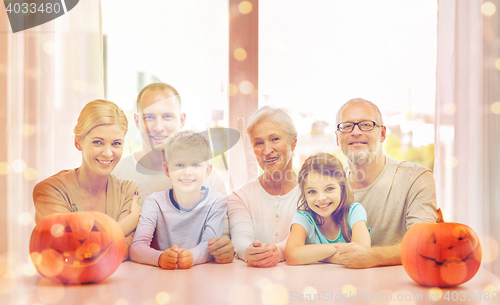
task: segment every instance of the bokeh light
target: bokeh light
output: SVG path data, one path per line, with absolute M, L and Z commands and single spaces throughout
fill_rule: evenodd
M 34 265 L 37 265 L 41 263 L 42 259 L 42 257 L 40 253 L 38 252 L 31 252 L 30 254 L 30 258 Z
M 244 81 L 240 83 L 239 88 L 240 92 L 245 95 L 246 95 L 250 94 L 253 90 L 254 86 L 253 85 L 250 81 Z
M 439 271 L 440 271 L 440 275 L 442 280 L 447 283 L 451 283 L 464 282 L 467 276 L 468 272 L 467 265 L 466 263 L 462 261 L 457 261 L 459 262 L 453 262 L 445 264 L 442 265 Z
M 238 48 L 234 50 L 233 55 L 236 60 L 240 61 L 244 61 L 247 57 L 247 53 L 245 49 L 242 48 Z
M 23 274 L 27 276 L 32 276 L 36 274 L 37 272 L 36 268 L 34 266 L 31 262 L 27 262 L 29 263 L 24 264 L 22 270 L 23 270 Z
M 481 12 L 486 16 L 491 16 L 496 13 L 496 8 L 495 4 L 494 4 L 490 2 L 486 2 L 482 4 L 481 8 Z
M 278 281 L 284 279 L 285 275 L 285 273 L 283 269 L 279 268 L 273 268 L 272 273 L 273 278 Z
M 251 3 L 248 1 L 243 1 L 238 5 L 238 9 L 241 14 L 248 14 L 252 11 L 253 7 Z
M 429 289 L 429 295 L 428 299 L 432 301 L 437 301 L 441 299 L 443 295 L 443 293 L 441 289 L 437 287 L 432 287 L 434 288 Z
M 34 180 L 37 178 L 37 170 L 33 168 L 29 167 L 31 168 L 26 168 L 23 172 L 23 177 L 27 180 L 29 181 Z
M 282 285 L 278 284 L 273 284 L 269 285 L 263 290 L 262 295 L 262 304 L 265 305 L 285 305 L 289 302 L 289 297 L 287 289 Z
M 230 83 L 229 86 L 229 95 L 232 96 L 236 95 L 238 92 L 238 87 L 234 84 Z
M 231 288 L 228 294 L 228 304 L 231 305 L 251 305 L 255 304 L 255 294 L 253 290 L 247 285 L 243 284 L 237 284 Z
M 303 293 L 305 296 L 310 295 L 311 295 L 311 299 L 314 299 L 314 295 L 318 294 L 317 290 L 313 287 L 312 286 L 308 286 L 304 288 Z
M 53 42 L 52 41 L 48 41 L 43 44 L 43 49 L 45 53 L 50 54 L 54 54 L 55 50 L 55 46 Z
M 23 160 L 19 159 L 15 160 L 14 160 L 11 165 L 13 171 L 17 173 L 21 173 L 25 170 L 26 166 L 25 162 Z
M 494 114 L 499 115 L 500 115 L 500 101 L 496 101 L 498 102 L 494 102 L 491 106 L 491 110 Z
M 454 115 L 456 113 L 457 109 L 456 105 L 452 103 L 448 103 L 444 105 L 443 104 L 443 109 L 442 109 L 445 114 L 450 115 Z
M 87 86 L 87 85 L 84 81 L 80 80 L 76 80 L 78 81 L 74 81 L 73 86 L 74 89 L 79 92 L 84 92 L 86 90 Z
M 35 133 L 35 129 L 33 125 L 29 124 L 24 124 L 23 127 L 23 135 L 26 137 L 28 137 L 34 134 Z
M 41 252 L 41 259 L 39 264 L 35 264 L 35 266 L 40 273 L 48 277 L 54 277 L 60 274 L 64 267 L 63 260 L 63 256 L 58 252 L 52 249 L 48 249 Z
M 445 163 L 446 167 L 451 168 L 455 168 L 457 166 L 458 162 L 457 158 L 453 156 L 447 156 L 445 159 Z
M 4 162 L 0 162 L 0 175 L 6 175 L 9 171 L 10 167 L 9 167 L 8 163 Z
M 493 285 L 487 285 L 484 289 L 483 291 L 486 293 L 489 292 L 490 299 L 492 295 L 492 294 L 496 292 L 498 296 L 498 292 L 499 292 L 497 288 Z M 494 297 L 493 298 L 494 300 Z
M 156 295 L 155 299 L 158 304 L 162 305 L 167 304 L 170 300 L 170 295 L 168 293 L 164 292 L 160 292 Z
M 62 236 L 65 230 L 64 226 L 60 224 L 54 224 L 51 228 L 51 233 L 55 238 Z
M 2 274 L 4 275 L 0 277 L 0 295 L 3 294 L 7 294 L 13 291 L 16 285 L 16 278 L 12 270 L 8 268 L 5 266 L 0 265 L 1 271 L 0 275 Z
M 497 59 L 495 62 L 495 66 L 497 70 L 500 70 L 500 59 Z
M 499 245 L 497 241 L 493 238 L 489 236 L 485 236 L 481 238 L 480 238 L 482 250 L 482 262 L 485 263 L 490 263 L 494 261 L 498 257 L 499 253 Z
M 268 286 L 272 285 L 272 283 L 269 279 L 265 278 L 261 278 L 263 279 L 259 280 L 258 285 L 262 290 L 266 289 Z
M 343 295 L 346 295 L 349 299 L 349 296 L 358 294 L 357 293 L 357 290 L 355 286 L 351 284 L 347 284 L 343 286 L 341 291 Z
M 125 298 L 120 298 L 116 301 L 115 305 L 129 305 L 129 303 L 127 299 Z
M 34 220 L 33 221 L 33 216 L 32 214 L 27 212 L 23 212 L 19 217 L 19 221 L 22 225 L 26 226 L 32 224 Z

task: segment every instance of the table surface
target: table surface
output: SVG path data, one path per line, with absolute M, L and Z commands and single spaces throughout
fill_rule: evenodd
M 438 290 L 418 285 L 407 276 L 402 266 L 395 266 L 364 269 L 348 269 L 341 265 L 325 264 L 317 264 L 302 266 L 289 266 L 283 263 L 271 268 L 259 268 L 251 267 L 236 259 L 233 263 L 222 265 L 211 263 L 195 266 L 187 270 L 163 270 L 157 267 L 143 265 L 132 262 L 124 262 L 112 276 L 101 283 L 93 284 L 64 286 L 42 278 L 39 274 L 14 276 L 8 274 L 0 279 L 0 305 L 19 304 L 74 304 L 95 305 L 99 304 L 120 305 L 187 304 L 266 304 L 325 304 L 330 303 L 353 304 L 500 304 L 498 293 L 500 286 L 500 279 L 482 267 L 473 279 L 466 283 L 456 287 Z M 492 290 L 496 291 L 497 301 L 493 300 Z

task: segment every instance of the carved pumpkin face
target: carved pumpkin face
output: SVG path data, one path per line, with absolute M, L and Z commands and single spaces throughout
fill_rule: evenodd
M 479 239 L 476 234 L 472 229 L 465 225 L 457 223 L 420 223 L 413 226 L 407 231 L 403 238 L 401 246 L 401 255 L 402 263 L 408 275 L 416 282 L 421 285 L 427 286 L 450 287 L 464 283 L 471 279 L 476 273 L 480 265 L 482 252 Z
M 68 284 L 76 284 L 94 282 L 99 282 L 109 277 L 120 265 L 126 250 L 126 245 L 123 233 L 117 222 L 107 215 L 99 212 L 76 212 L 55 214 L 42 219 L 35 227 L 30 238 L 30 256 L 38 272 L 47 279 Z

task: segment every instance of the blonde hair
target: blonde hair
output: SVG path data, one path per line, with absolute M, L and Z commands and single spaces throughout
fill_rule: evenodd
M 203 161 L 207 161 L 211 159 L 211 150 L 209 142 L 207 138 L 200 133 L 195 132 L 190 130 L 180 131 L 174 134 L 169 137 L 170 139 L 166 145 L 162 148 L 164 160 L 168 165 L 168 160 L 171 158 L 173 153 L 180 153 L 185 156 L 201 156 L 203 159 Z
M 95 100 L 86 104 L 82 110 L 78 118 L 77 123 L 73 130 L 76 137 L 83 138 L 95 127 L 103 125 L 118 125 L 120 129 L 127 133 L 128 127 L 128 121 L 125 114 L 115 103 L 104 100 Z
M 179 102 L 179 106 L 181 103 L 181 99 L 179 94 L 177 90 L 172 86 L 164 83 L 158 82 L 157 83 L 153 83 L 146 86 L 141 90 L 137 97 L 136 105 L 138 113 L 142 110 L 141 103 L 142 96 L 143 96 L 145 92 L 150 91 L 158 91 L 171 92 L 175 95 Z
M 292 143 L 297 139 L 297 131 L 293 122 L 291 118 L 283 109 L 270 106 L 263 106 L 254 113 L 250 120 L 246 130 L 247 134 L 250 136 L 252 132 L 256 125 L 264 121 L 269 121 L 281 127 L 289 137 Z
M 354 200 L 354 195 L 348 183 L 346 175 L 341 162 L 333 155 L 326 153 L 318 153 L 306 159 L 298 175 L 298 181 L 300 188 L 300 196 L 298 202 L 298 210 L 306 211 L 312 216 L 316 224 L 320 226 L 324 224 L 324 218 L 310 209 L 305 197 L 305 181 L 310 172 L 315 172 L 319 174 L 326 175 L 335 178 L 341 188 L 341 199 L 339 204 L 335 211 L 330 215 L 335 223 L 340 225 L 342 235 L 346 242 L 350 242 L 352 238 L 352 233 L 348 225 L 348 221 L 349 209 Z

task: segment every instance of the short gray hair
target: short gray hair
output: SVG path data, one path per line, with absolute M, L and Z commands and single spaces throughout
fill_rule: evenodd
M 365 103 L 373 107 L 378 118 L 375 118 L 377 119 L 379 124 L 384 125 L 381 112 L 380 111 L 378 107 L 372 102 L 362 98 L 353 98 L 348 101 L 343 105 L 340 108 L 337 113 L 336 118 L 336 125 L 340 124 L 341 116 L 342 112 L 345 107 L 352 104 L 363 103 Z
M 292 143 L 297 139 L 297 131 L 292 119 L 283 109 L 271 106 L 263 106 L 254 113 L 250 120 L 246 130 L 246 131 L 249 136 L 255 127 L 255 126 L 263 121 L 269 121 L 281 127 L 289 137 Z

